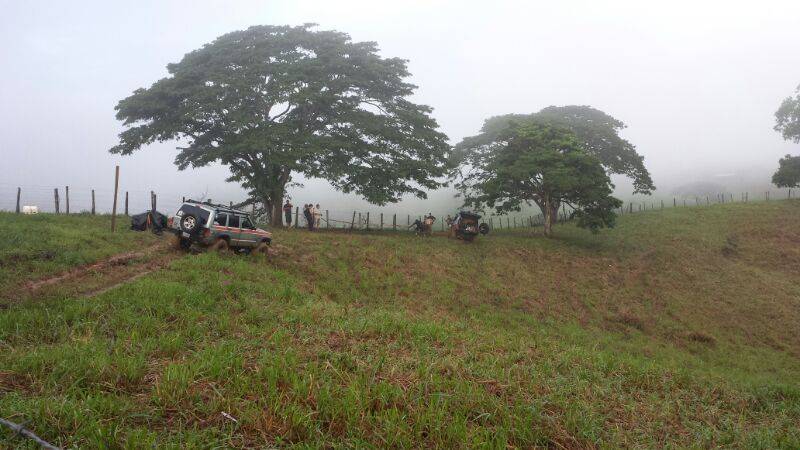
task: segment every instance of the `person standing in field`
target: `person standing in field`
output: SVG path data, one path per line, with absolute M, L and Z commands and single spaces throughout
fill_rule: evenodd
M 287 227 L 291 227 L 292 219 L 291 213 L 292 213 L 293 206 L 291 202 L 287 199 L 285 204 L 283 206 L 283 211 L 285 219 L 286 225 Z
M 308 229 L 309 231 L 313 231 L 313 224 L 312 205 L 310 204 L 305 204 L 304 207 L 303 214 L 306 220 Z
M 313 210 L 314 223 L 314 227 L 318 229 L 319 229 L 321 221 L 322 214 L 321 213 L 320 205 L 318 204 L 317 203 Z

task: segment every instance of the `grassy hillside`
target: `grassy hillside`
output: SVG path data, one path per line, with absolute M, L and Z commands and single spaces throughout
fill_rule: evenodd
M 164 269 L 93 297 L 65 299 L 55 293 L 8 305 L 0 314 L 0 416 L 28 424 L 41 435 L 64 446 L 189 448 L 282 446 L 383 447 L 590 447 L 667 446 L 793 448 L 800 446 L 800 284 L 800 201 L 667 210 L 623 216 L 617 228 L 595 236 L 570 227 L 561 228 L 552 240 L 521 230 L 496 233 L 468 244 L 439 237 L 420 239 L 405 235 L 358 235 L 278 231 L 272 259 L 203 254 L 183 256 Z M 0 444 L 17 445 L 21 441 L 0 430 Z
M 150 233 L 136 233 L 128 230 L 130 223 L 129 218 L 120 217 L 117 225 L 120 230 L 116 233 L 110 233 L 111 216 L 94 216 L 86 214 L 72 215 L 56 215 L 50 214 L 28 215 L 0 212 L 0 291 L 12 294 L 11 290 L 21 282 L 33 280 L 78 266 L 95 262 L 99 260 L 122 252 L 136 250 L 156 242 L 156 238 Z

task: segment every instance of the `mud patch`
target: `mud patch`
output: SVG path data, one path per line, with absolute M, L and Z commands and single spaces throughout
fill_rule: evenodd
M 151 273 L 156 270 L 166 267 L 169 262 L 182 254 L 172 249 L 168 242 L 160 242 L 141 251 L 122 253 L 94 263 L 81 266 L 53 276 L 25 283 L 17 290 L 18 298 L 27 299 L 41 297 L 56 290 L 67 294 L 86 297 L 98 295 Z

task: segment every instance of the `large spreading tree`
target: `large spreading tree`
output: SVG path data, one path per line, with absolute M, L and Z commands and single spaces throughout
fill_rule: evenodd
M 258 26 L 224 35 L 183 57 L 180 62 L 166 66 L 170 75 L 118 102 L 117 117 L 127 128 L 110 152 L 126 155 L 154 142 L 179 141 L 176 163 L 180 169 L 199 167 L 218 162 L 230 168 L 230 181 L 242 183 L 252 197 L 263 203 L 274 226 L 281 224 L 281 206 L 288 186 L 296 174 L 325 179 L 342 192 L 355 192 L 376 205 L 398 201 L 405 193 L 425 198 L 425 190 L 442 186 L 439 180 L 446 172 L 449 147 L 428 106 L 413 103 L 408 99 L 416 87 L 404 80 L 409 76 L 405 60 L 379 56 L 374 42 L 353 42 L 347 34 L 334 31 L 318 31 L 310 24 L 299 26 Z
M 472 169 L 471 162 L 478 155 L 496 146 L 505 144 L 508 130 L 512 124 L 529 123 L 534 122 L 543 125 L 548 125 L 571 132 L 579 143 L 583 151 L 595 158 L 607 173 L 625 175 L 631 179 L 634 187 L 634 193 L 650 194 L 655 188 L 651 176 L 645 167 L 643 157 L 637 153 L 635 146 L 620 136 L 619 132 L 626 127 L 624 123 L 602 111 L 588 106 L 569 105 L 571 106 L 551 106 L 532 114 L 510 114 L 492 117 L 485 121 L 480 134 L 463 139 L 454 149 L 453 156 L 455 163 L 461 165 L 460 171 L 454 175 L 456 179 L 468 179 Z M 542 211 L 549 220 L 548 227 L 552 226 L 557 219 L 557 212 L 561 204 L 557 197 L 548 206 L 549 211 Z
M 786 140 L 790 140 L 796 143 L 800 143 L 800 87 L 798 87 L 794 97 L 789 97 L 784 100 L 775 114 L 776 120 L 775 130 L 781 133 Z M 800 156 L 785 155 L 779 162 L 779 168 L 773 176 L 772 181 L 776 186 L 785 188 L 800 187 Z
M 543 121 L 528 118 L 522 121 L 510 121 L 504 127 L 494 130 L 495 135 L 491 142 L 475 147 L 463 154 L 463 163 L 468 167 L 456 186 L 464 193 L 465 205 L 480 209 L 487 206 L 499 213 L 521 210 L 521 205 L 535 203 L 543 211 L 545 235 L 550 235 L 558 213 L 557 205 L 568 204 L 574 211 L 578 225 L 596 232 L 601 228 L 613 226 L 616 216 L 614 210 L 623 204 L 612 196 L 613 186 L 609 177 L 599 159 L 588 151 L 580 138 L 568 128 Z

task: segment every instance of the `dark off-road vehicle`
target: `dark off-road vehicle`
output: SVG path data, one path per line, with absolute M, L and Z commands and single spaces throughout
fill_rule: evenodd
M 473 241 L 478 234 L 486 235 L 489 231 L 489 226 L 485 223 L 480 223 L 481 216 L 475 213 L 466 211 L 460 211 L 456 216 L 450 225 L 449 236 L 469 242 Z
M 272 239 L 272 234 L 265 230 L 255 227 L 252 217 L 246 212 L 221 205 L 217 205 L 190 200 L 183 203 L 179 210 L 167 220 L 168 229 L 178 237 L 181 248 L 188 248 L 193 244 L 211 247 L 218 250 L 226 250 L 230 248 L 246 252 L 254 251 L 260 253 L 266 253 Z

